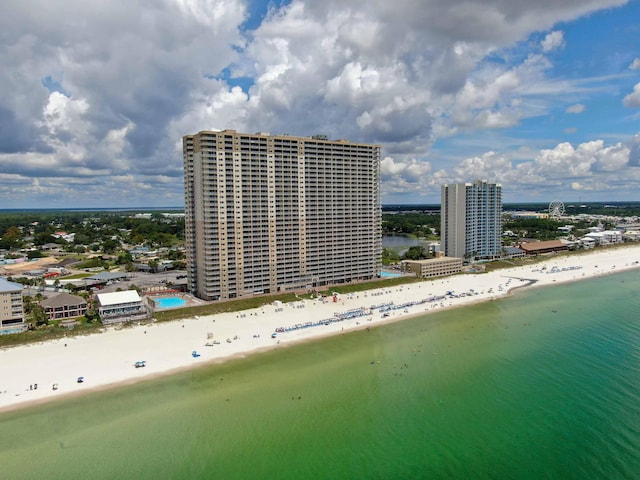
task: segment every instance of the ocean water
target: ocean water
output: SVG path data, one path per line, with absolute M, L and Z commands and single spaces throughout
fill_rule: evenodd
M 640 471 L 640 270 L 580 282 L 526 290 L 506 299 L 443 312 L 253 356 L 168 377 L 0 415 L 0 478 L 15 479 L 386 479 L 635 479 Z

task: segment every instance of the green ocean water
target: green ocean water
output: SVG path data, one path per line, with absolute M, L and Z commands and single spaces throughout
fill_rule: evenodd
M 169 377 L 0 415 L 0 478 L 13 479 L 543 479 L 640 479 L 640 270 L 575 283 L 522 291 L 509 298 L 439 313 L 262 354 Z

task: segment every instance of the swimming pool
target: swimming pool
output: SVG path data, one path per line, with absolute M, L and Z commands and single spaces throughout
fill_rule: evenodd
M 380 273 L 380 277 L 390 278 L 391 277 L 398 277 L 403 276 L 399 273 L 394 273 L 383 271 Z
M 155 298 L 154 301 L 156 304 L 157 308 L 163 309 L 174 308 L 182 307 L 186 305 L 187 301 L 179 297 L 162 297 L 160 298 Z
M 22 327 L 17 327 L 19 328 L 15 328 L 0 330 L 0 334 L 9 334 L 22 333 L 26 329 Z

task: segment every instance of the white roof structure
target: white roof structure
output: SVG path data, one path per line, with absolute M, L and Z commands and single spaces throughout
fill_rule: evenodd
M 102 306 L 107 306 L 123 304 L 140 302 L 141 299 L 136 290 L 128 290 L 124 291 L 107 293 L 98 294 L 97 297 L 98 303 Z
M 609 239 L 620 238 L 622 237 L 622 233 L 621 231 L 613 230 L 608 230 L 606 231 L 594 232 L 586 234 L 585 236 L 588 237 L 600 239 Z

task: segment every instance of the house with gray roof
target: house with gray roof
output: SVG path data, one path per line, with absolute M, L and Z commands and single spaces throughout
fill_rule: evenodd
M 39 302 L 45 311 L 49 320 L 62 320 L 79 317 L 85 314 L 87 310 L 87 301 L 82 297 L 65 293 L 62 293 L 48 298 Z

